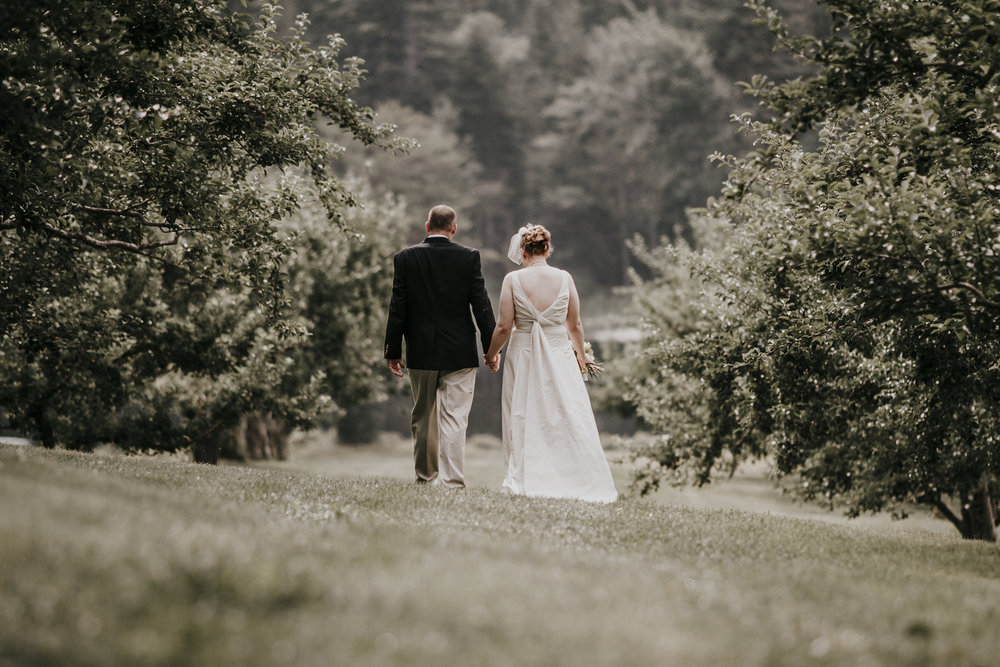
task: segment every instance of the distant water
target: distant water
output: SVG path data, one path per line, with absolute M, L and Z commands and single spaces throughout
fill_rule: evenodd
M 33 446 L 34 444 L 32 441 L 26 438 L 11 436 L 0 436 L 0 444 L 18 446 Z

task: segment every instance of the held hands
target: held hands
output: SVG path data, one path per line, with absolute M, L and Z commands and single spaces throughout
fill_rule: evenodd
M 491 360 L 485 353 L 484 355 L 485 365 L 490 368 L 491 371 L 495 373 L 499 370 L 501 353 L 498 352 Z
M 391 359 L 387 361 L 390 372 L 399 377 L 403 377 L 404 375 L 405 365 L 402 359 Z M 485 365 L 489 367 L 492 372 L 496 372 L 499 370 L 500 362 L 500 353 L 496 353 L 498 354 L 491 360 L 484 354 Z

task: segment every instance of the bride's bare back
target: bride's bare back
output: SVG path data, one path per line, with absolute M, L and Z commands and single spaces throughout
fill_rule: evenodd
M 521 286 L 528 300 L 537 311 L 541 313 L 554 303 L 560 292 L 564 273 L 560 270 L 546 265 L 533 267 L 527 267 L 519 271 L 519 278 Z
M 525 296 L 538 313 L 543 313 L 554 304 L 561 290 L 564 271 L 543 264 L 524 268 L 507 275 L 502 283 L 499 310 L 499 315 L 490 346 L 485 355 L 488 364 L 495 370 L 499 352 L 512 332 L 514 326 L 515 310 L 511 278 L 515 273 L 518 277 L 518 281 Z M 569 302 L 567 308 L 565 324 L 571 345 L 582 368 L 585 359 L 583 326 L 581 321 L 579 296 L 572 276 L 568 276 L 569 284 Z

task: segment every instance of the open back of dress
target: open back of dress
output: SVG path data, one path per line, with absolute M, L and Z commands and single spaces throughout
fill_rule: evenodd
M 509 342 L 503 370 L 503 434 L 506 470 L 503 488 L 509 492 L 531 496 L 566 497 L 608 502 L 617 499 L 617 492 L 601 444 L 589 397 L 569 340 L 565 324 L 570 298 L 569 275 L 563 271 L 561 288 L 553 303 L 540 312 L 532 305 L 520 282 L 519 272 L 514 272 L 511 277 L 515 314 L 515 327 Z

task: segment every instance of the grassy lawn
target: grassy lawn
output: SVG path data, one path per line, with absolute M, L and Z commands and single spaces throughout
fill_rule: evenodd
M 801 503 L 782 493 L 767 476 L 766 465 L 747 465 L 732 478 L 721 479 L 705 487 L 676 488 L 665 485 L 651 498 L 661 503 L 688 505 L 703 509 L 735 509 L 793 517 L 808 518 L 837 523 L 888 530 L 928 531 L 950 536 L 956 534 L 955 526 L 942 518 L 936 518 L 916 507 L 906 521 L 896 521 L 886 514 L 847 519 L 840 510 L 832 511 L 814 504 Z M 339 476 L 380 476 L 408 480 L 413 476 L 412 446 L 409 439 L 390 433 L 382 433 L 374 443 L 362 446 L 337 446 L 335 436 L 320 431 L 297 436 L 288 461 L 262 463 L 261 465 Z M 466 453 L 466 479 L 471 486 L 497 490 L 503 481 L 503 455 L 499 438 L 476 435 L 470 438 Z M 611 447 L 607 452 L 617 487 L 623 492 L 627 491 L 630 481 L 629 467 L 621 463 L 626 451 L 616 448 L 614 437 L 604 436 L 602 441 Z
M 395 471 L 306 470 L 303 459 L 282 467 L 202 466 L 164 459 L 95 455 L 0 445 L 0 665 L 981 665 L 996 664 L 1000 649 L 1000 554 L 994 545 L 964 542 L 950 533 L 818 520 L 777 514 L 706 508 L 656 499 L 605 504 L 503 497 L 485 476 L 464 492 L 416 486 Z M 385 465 L 401 454 L 389 446 Z

